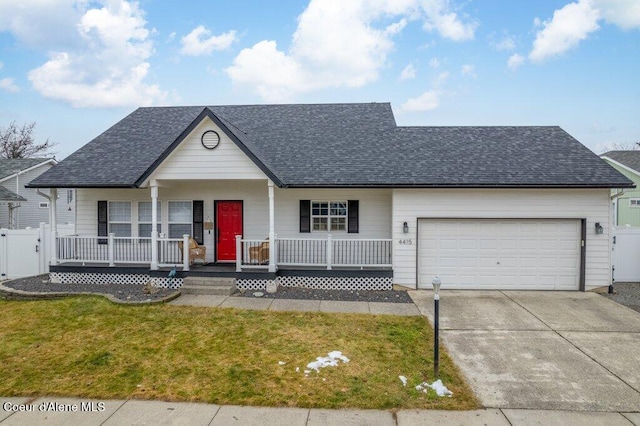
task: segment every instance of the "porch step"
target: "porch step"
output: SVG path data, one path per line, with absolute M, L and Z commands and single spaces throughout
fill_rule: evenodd
M 227 277 L 207 277 L 189 276 L 184 278 L 183 284 L 180 291 L 184 294 L 217 295 L 230 295 L 236 290 L 236 279 Z

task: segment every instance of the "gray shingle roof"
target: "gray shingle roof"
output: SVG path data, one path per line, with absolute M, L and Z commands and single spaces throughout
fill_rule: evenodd
M 0 186 L 0 201 L 8 202 L 13 201 L 28 201 L 25 198 L 13 192 L 2 186 Z
M 51 159 L 45 158 L 24 158 L 10 159 L 0 158 L 0 180 L 14 174 L 19 171 L 25 170 L 29 168 L 50 160 Z
M 637 173 L 640 174 L 640 150 L 636 151 L 629 151 L 631 150 L 624 151 L 621 150 L 617 151 L 610 151 L 605 153 L 600 156 L 603 157 L 607 157 L 632 169 Z
M 206 115 L 221 125 L 256 164 L 279 186 L 300 187 L 378 186 L 403 187 L 629 187 L 631 182 L 558 127 L 397 127 L 389 103 L 363 104 L 251 105 L 199 107 L 155 107 L 138 109 L 53 168 L 31 182 L 33 187 L 134 187 L 140 185 L 153 170 Z

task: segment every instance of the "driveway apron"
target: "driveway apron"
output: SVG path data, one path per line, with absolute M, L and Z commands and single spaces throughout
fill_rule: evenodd
M 595 411 L 638 411 L 640 404 L 640 365 L 637 361 L 640 347 L 640 314 L 594 293 L 567 292 L 477 291 L 441 291 L 440 308 L 441 338 L 451 356 L 463 372 L 482 403 L 485 407 Z M 433 304 L 432 293 L 428 291 L 411 291 L 411 295 L 422 313 L 433 323 Z

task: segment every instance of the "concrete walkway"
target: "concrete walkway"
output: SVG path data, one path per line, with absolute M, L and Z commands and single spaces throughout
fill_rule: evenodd
M 582 426 L 599 425 L 640 425 L 640 413 L 612 413 L 503 409 L 491 409 L 459 412 L 434 410 L 401 410 L 396 413 L 378 410 L 339 410 L 228 406 L 209 404 L 164 402 L 160 401 L 118 400 L 99 401 L 70 398 L 0 398 L 0 422 L 1 426 L 18 425 L 61 425 L 80 424 L 84 426 L 111 425 L 231 425 L 333 426 L 357 425 L 376 426 L 396 425 L 409 426 L 424 424 L 460 425 L 578 425 Z
M 260 310 L 320 312 L 373 314 L 404 316 L 421 316 L 420 312 L 414 303 L 363 302 L 312 300 L 277 299 L 263 298 L 202 295 L 185 294 L 171 301 L 168 305 L 182 305 L 212 307 L 219 307 Z

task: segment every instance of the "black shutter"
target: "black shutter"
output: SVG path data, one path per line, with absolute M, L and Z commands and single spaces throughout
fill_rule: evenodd
M 203 244 L 203 200 L 193 200 L 193 237 L 199 245 Z
M 359 233 L 359 200 L 348 200 L 348 233 Z
M 311 200 L 300 200 L 300 233 L 311 233 Z
M 108 237 L 108 201 L 97 201 L 97 225 L 98 223 L 97 235 L 100 237 Z M 98 244 L 107 244 L 107 239 L 98 239 Z

